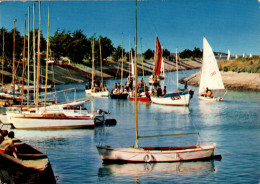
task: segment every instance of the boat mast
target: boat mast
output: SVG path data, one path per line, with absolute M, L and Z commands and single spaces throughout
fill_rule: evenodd
M 24 88 L 24 80 L 25 66 L 25 54 L 26 40 L 26 14 L 25 16 L 25 23 L 24 27 L 25 25 L 24 34 L 24 40 L 23 53 L 22 68 L 23 68 L 22 71 L 22 87 L 21 91 L 22 89 L 21 100 L 21 111 L 23 107 Z
M 4 58 L 5 60 L 4 55 L 4 29 L 2 29 L 3 31 L 3 46 L 2 59 L 2 88 L 4 84 L 4 76 L 3 72 L 4 66 Z
M 27 78 L 28 76 L 27 81 L 28 79 L 27 83 L 28 81 L 27 92 L 27 107 L 29 107 L 29 93 L 30 89 L 29 91 L 30 81 L 30 7 L 28 7 L 28 54 L 27 58 L 28 66 L 28 72 L 27 70 L 28 75 Z
M 137 79 L 138 81 L 137 65 L 137 0 L 135 2 L 135 66 L 134 64 L 135 68 L 135 82 L 136 80 L 135 85 L 135 114 L 136 118 L 135 116 L 136 122 L 136 139 L 135 146 L 136 148 L 140 147 L 138 145 L 138 109 L 137 94 L 137 90 L 138 84 Z
M 100 55 L 100 59 L 101 71 L 101 83 L 102 89 L 104 87 L 103 84 L 103 78 L 102 65 L 102 57 L 101 44 L 101 36 L 99 39 Z
M 122 59 L 121 72 L 121 84 L 123 87 L 123 57 L 124 53 L 123 46 L 123 38 L 122 39 Z M 123 36 L 123 35 L 122 33 L 122 38 Z
M 41 18 L 41 1 L 39 1 L 39 22 L 38 37 L 38 43 L 37 58 L 37 80 L 36 95 L 36 103 L 35 105 L 37 110 L 38 108 L 38 103 L 39 93 L 40 77 L 40 34 Z
M 141 43 L 141 56 L 142 62 L 142 66 L 143 80 L 144 78 L 144 67 L 143 62 L 144 61 L 143 58 L 142 52 L 143 54 L 142 45 L 142 38 L 140 39 Z M 145 81 L 144 83 L 144 90 L 145 92 L 146 86 Z
M 178 58 L 177 51 L 177 47 L 176 50 L 176 73 L 177 77 L 176 75 L 177 81 L 177 91 L 179 89 L 178 78 L 178 60 L 177 56 Z
M 34 73 L 33 78 L 34 84 L 33 82 L 34 86 L 34 103 L 36 99 L 36 56 L 35 49 L 36 51 L 35 44 L 35 4 L 33 4 L 33 75 Z
M 50 6 L 48 6 L 48 23 L 47 38 L 47 46 L 46 61 L 46 70 L 45 85 L 45 95 L 44 108 L 44 112 L 46 109 L 46 105 L 47 95 L 47 91 L 48 75 L 48 68 L 49 52 L 49 26 L 50 10 Z
M 94 35 L 93 37 L 92 42 L 91 46 L 92 44 L 92 89 L 94 86 L 94 73 L 95 69 L 94 60 Z
M 13 97 L 15 97 L 15 73 L 16 75 L 15 66 L 15 25 L 16 19 L 14 19 L 14 28 L 13 32 L 14 30 L 13 35 L 13 75 L 12 79 L 13 89 Z

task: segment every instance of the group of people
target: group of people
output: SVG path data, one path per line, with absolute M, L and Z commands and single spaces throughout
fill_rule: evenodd
M 103 84 L 101 84 L 99 80 L 95 77 L 94 76 L 93 85 L 92 84 L 90 80 L 86 83 L 86 89 L 91 89 L 91 93 L 92 92 L 107 91 L 107 87 L 105 86 L 104 88 Z
M 0 152 L 1 152 L 14 156 L 16 159 L 17 157 L 17 150 L 14 145 L 13 140 L 14 136 L 14 132 L 12 131 L 8 132 L 7 130 L 1 130 L 0 128 Z
M 160 84 L 155 91 L 154 87 L 153 89 L 152 87 L 152 95 L 156 95 L 157 97 L 164 96 L 167 92 L 166 87 L 165 85 L 163 91 Z

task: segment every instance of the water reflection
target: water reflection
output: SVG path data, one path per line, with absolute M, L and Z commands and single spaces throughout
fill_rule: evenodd
M 152 103 L 151 106 L 154 110 L 161 112 L 169 113 L 184 114 L 189 114 L 190 112 L 189 107 L 183 106 L 170 106 L 155 104 Z
M 153 177 L 163 177 L 163 175 L 170 175 L 174 174 L 177 175 L 200 175 L 209 174 L 213 172 L 215 172 L 214 161 L 215 160 L 210 160 L 208 161 L 184 162 L 162 163 L 138 163 L 116 164 L 102 164 L 98 171 L 98 176 L 100 177 L 121 176 L 139 176 L 143 175 L 152 174 Z

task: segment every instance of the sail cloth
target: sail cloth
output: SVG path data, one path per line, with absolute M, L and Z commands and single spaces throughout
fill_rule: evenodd
M 203 61 L 201 75 L 200 82 L 199 93 L 202 93 L 206 91 L 206 88 L 213 90 L 220 90 L 225 89 L 224 86 L 221 75 L 219 71 L 218 65 L 212 49 L 205 37 L 203 37 Z
M 156 37 L 156 42 L 155 55 L 155 59 L 154 57 L 155 61 L 155 67 L 154 74 L 158 76 L 160 74 L 162 61 L 162 55 L 163 51 L 162 53 L 162 48 L 160 43 L 158 37 Z

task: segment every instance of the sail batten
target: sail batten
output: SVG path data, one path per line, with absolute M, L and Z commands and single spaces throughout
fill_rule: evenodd
M 206 91 L 206 88 L 214 90 L 221 90 L 225 89 L 222 79 L 217 62 L 212 49 L 205 37 L 203 39 L 203 61 L 201 75 L 200 82 L 199 93 L 202 93 Z

